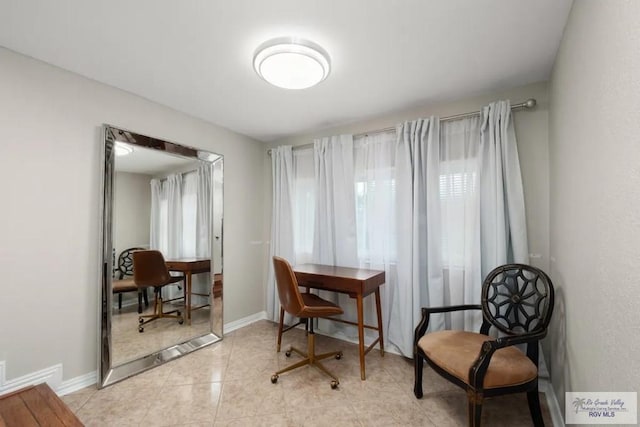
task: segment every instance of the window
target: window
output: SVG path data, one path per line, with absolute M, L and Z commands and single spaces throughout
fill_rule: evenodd
M 473 243 L 469 230 L 477 229 L 475 222 L 479 220 L 479 208 L 477 191 L 478 187 L 477 164 L 476 159 L 447 160 L 441 163 L 441 173 L 439 179 L 439 188 L 441 208 L 441 223 L 442 259 L 444 268 L 457 269 L 464 269 L 465 261 Z

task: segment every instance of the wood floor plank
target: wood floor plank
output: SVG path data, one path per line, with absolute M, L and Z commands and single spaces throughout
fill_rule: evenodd
M 25 402 L 21 397 L 21 394 L 16 394 L 9 398 L 0 400 L 0 418 L 9 427 L 15 426 L 26 427 L 37 427 L 38 423 L 27 406 Z
M 51 389 L 46 383 L 40 385 L 28 387 L 0 397 L 0 427 L 34 427 L 38 426 L 51 427 L 79 427 L 83 426 L 79 419 L 73 413 Z
M 40 393 L 37 387 L 26 391 L 20 395 L 23 400 L 37 422 L 40 426 L 47 427 L 53 427 L 63 425 L 62 421 L 60 419 L 52 409 L 47 401 Z
M 60 421 L 62 426 L 73 427 L 83 427 L 83 425 L 77 417 L 51 389 L 45 384 L 41 384 L 35 387 L 38 392 L 46 402 L 52 411 Z

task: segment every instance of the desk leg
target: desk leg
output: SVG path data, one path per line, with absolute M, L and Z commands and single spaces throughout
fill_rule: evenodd
M 361 293 L 357 295 L 357 311 L 358 323 L 359 345 L 360 370 L 361 374 L 361 380 L 366 380 L 365 369 L 365 346 L 364 348 L 365 340 L 364 329 L 363 306 L 363 296 Z
M 381 306 L 380 292 L 379 287 L 375 290 L 376 312 L 377 310 L 378 327 L 380 347 L 381 356 L 384 357 L 384 351 L 383 330 L 383 326 Z

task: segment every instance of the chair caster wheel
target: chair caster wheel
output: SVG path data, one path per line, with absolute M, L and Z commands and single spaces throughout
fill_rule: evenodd
M 335 355 L 335 359 L 338 360 L 339 360 L 343 357 L 343 353 L 341 351 Z
M 179 318 L 181 319 L 178 319 L 178 322 L 181 326 L 184 322 L 184 319 L 183 318 Z
M 331 389 L 335 389 L 334 390 L 338 388 L 338 386 L 339 382 L 335 380 L 334 380 L 332 381 L 331 382 Z
M 141 325 L 144 321 L 145 320 L 141 317 L 140 316 L 138 320 Z
M 138 329 L 139 333 L 143 333 L 144 332 L 144 328 L 141 326 L 140 325 Z
M 292 353 L 291 350 L 287 350 L 285 353 L 285 355 L 286 357 L 290 357 Z
M 271 376 L 271 382 L 272 384 L 276 384 L 278 380 L 279 376 L 275 374 Z

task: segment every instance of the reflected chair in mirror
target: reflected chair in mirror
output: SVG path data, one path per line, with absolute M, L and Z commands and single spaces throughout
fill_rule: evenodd
M 154 310 L 153 314 L 139 316 L 139 332 L 144 332 L 144 325 L 157 319 L 164 318 L 171 318 L 178 319 L 178 323 L 182 324 L 184 320 L 181 314 L 177 309 L 165 312 L 163 310 L 162 288 L 168 285 L 177 283 L 184 280 L 184 276 L 171 276 L 168 270 L 163 256 L 161 252 L 154 250 L 133 251 L 134 278 L 135 284 L 141 289 L 145 289 L 149 287 L 154 287 Z
M 314 366 L 332 378 L 331 388 L 336 389 L 339 384 L 339 379 L 324 367 L 320 360 L 332 357 L 339 359 L 343 356 L 341 351 L 336 351 L 319 354 L 315 354 L 315 337 L 313 325 L 313 319 L 342 314 L 343 310 L 338 306 L 311 293 L 300 293 L 297 280 L 289 262 L 282 258 L 273 256 L 273 262 L 278 293 L 282 309 L 293 316 L 306 319 L 308 325 L 307 342 L 307 352 L 305 353 L 293 347 L 286 351 L 286 356 L 290 357 L 292 352 L 299 353 L 304 359 L 274 373 L 271 378 L 271 382 L 275 384 L 281 374 L 303 366 L 310 365 Z
M 148 297 L 146 289 L 140 289 L 135 283 L 133 279 L 133 260 L 132 255 L 134 251 L 143 250 L 145 248 L 136 247 L 123 250 L 118 257 L 118 265 L 114 272 L 114 278 L 112 281 L 112 289 L 113 293 L 118 295 L 118 309 L 122 310 L 122 297 L 123 293 L 132 292 L 137 292 L 138 296 L 138 313 L 142 313 L 143 310 L 142 303 L 143 298 L 146 307 L 149 307 Z
M 538 357 L 539 341 L 546 336 L 554 305 L 554 289 L 550 279 L 541 269 L 521 264 L 508 264 L 494 269 L 487 276 L 482 285 L 481 305 L 466 305 L 432 308 L 422 308 L 422 319 L 415 330 L 414 341 L 415 382 L 414 393 L 417 398 L 423 398 L 422 380 L 424 360 L 428 363 L 435 372 L 467 391 L 469 426 L 480 426 L 483 399 L 495 396 L 526 391 L 530 413 L 535 426 L 544 426 L 540 405 L 538 390 Z M 481 310 L 483 317 L 480 333 L 446 330 L 427 333 L 430 315 L 436 313 L 448 313 L 463 310 Z M 491 326 L 495 327 L 502 336 L 495 338 L 488 335 Z M 526 353 L 517 348 L 518 343 L 526 345 Z

